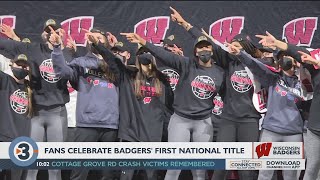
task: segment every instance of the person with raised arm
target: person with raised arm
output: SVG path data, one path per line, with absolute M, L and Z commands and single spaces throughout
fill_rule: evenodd
M 106 63 L 110 65 L 110 70 L 117 75 L 117 83 L 119 86 L 119 103 L 121 111 L 120 118 L 119 131 L 118 136 L 122 142 L 161 142 L 162 137 L 163 117 L 164 117 L 166 108 L 172 109 L 173 94 L 169 83 L 167 77 L 157 69 L 157 67 L 154 56 L 147 52 L 140 49 L 138 50 L 135 61 L 135 67 L 132 67 L 125 64 L 126 58 L 116 53 L 115 48 L 121 48 L 124 52 L 126 48 L 123 42 L 120 47 L 119 41 L 111 51 L 106 48 L 98 41 L 96 37 L 93 34 L 88 37 L 94 43 L 94 47 L 102 55 Z M 134 170 L 122 170 L 120 180 L 131 180 L 134 174 Z M 157 180 L 156 171 L 155 170 L 146 170 L 147 178 L 151 180 Z
M 226 73 L 225 91 L 222 96 L 223 103 L 223 107 L 220 119 L 217 123 L 218 129 L 217 142 L 254 142 L 258 141 L 259 133 L 259 120 L 261 116 L 257 110 L 253 102 L 253 95 L 258 92 L 257 83 L 252 74 L 250 74 L 249 69 L 234 56 L 228 53 L 223 45 L 212 38 L 208 38 L 213 47 L 212 59 L 214 59 L 214 63 L 224 69 Z M 192 37 L 196 39 L 204 34 L 199 29 L 193 26 L 183 18 L 179 12 L 170 6 L 172 11 L 171 18 L 173 21 L 180 25 L 191 34 Z M 248 171 L 244 170 L 239 172 L 239 176 L 240 180 L 247 180 L 254 179 L 253 171 Z M 226 170 L 215 170 L 212 179 L 217 180 L 222 180 L 226 178 L 227 172 Z M 256 48 L 249 42 L 245 43 L 252 47 L 245 50 L 255 50 Z
M 57 21 L 49 19 L 44 23 L 42 37 L 43 42 L 39 43 L 35 42 L 30 43 L 20 42 L 14 31 L 10 27 L 6 26 L 1 27 L 2 32 L 7 35 L 10 39 L 0 38 L 0 52 L 7 52 L 4 54 L 10 58 L 20 54 L 25 54 L 29 60 L 31 72 L 30 86 L 33 92 L 33 109 L 34 115 L 31 121 L 31 132 L 30 137 L 37 142 L 41 142 L 45 141 L 52 142 L 62 142 L 66 140 L 67 134 L 67 114 L 65 105 L 69 100 L 69 93 L 67 89 L 67 80 L 63 79 L 55 74 L 52 66 L 51 53 L 53 49 L 53 45 L 48 40 L 50 33 L 49 26 L 52 26 L 55 31 L 62 37 L 65 37 L 65 33 L 61 28 Z M 61 171 L 56 169 L 54 170 L 48 170 L 49 178 L 51 180 L 57 180 L 61 179 Z M 67 60 L 70 60 L 74 53 L 72 49 L 63 46 L 63 50 Z M 33 180 L 37 177 L 38 170 L 34 169 L 35 170 L 28 170 L 27 175 L 27 180 Z
M 319 180 L 320 178 L 320 158 L 319 154 L 320 144 L 320 126 L 318 120 L 318 114 L 317 107 L 319 107 L 320 106 L 319 101 L 319 97 L 318 93 L 314 93 L 314 99 L 311 104 L 312 109 L 310 109 L 308 123 L 311 119 L 311 125 L 309 122 L 308 125 L 307 134 L 305 142 L 306 155 L 307 163 L 305 172 L 303 180 L 310 180 L 315 179 Z M 299 54 L 301 54 L 301 61 L 306 64 L 310 64 L 314 66 L 315 67 L 309 66 L 308 66 L 310 70 L 312 73 L 313 83 L 315 88 L 314 90 L 315 92 L 319 92 L 319 78 L 318 74 L 320 66 L 320 60 L 318 60 L 306 53 L 301 51 L 298 51 Z M 312 117 L 311 115 L 312 112 Z
M 77 142 L 113 142 L 117 141 L 117 137 L 119 121 L 119 104 L 118 87 L 115 86 L 115 75 L 109 70 L 109 66 L 104 62 L 102 57 L 96 49 L 92 46 L 92 42 L 89 40 L 87 44 L 89 52 L 84 56 L 73 59 L 70 63 L 66 63 L 61 46 L 62 41 L 60 36 L 55 32 L 53 28 L 49 27 L 51 30 L 51 34 L 49 38 L 50 43 L 53 45 L 52 60 L 54 72 L 62 78 L 78 84 L 76 89 L 78 92 L 77 96 L 76 115 L 76 125 L 74 141 Z M 97 38 L 104 46 L 108 46 L 108 43 L 105 31 L 98 28 L 94 28 L 89 32 L 86 33 L 87 38 L 89 33 L 94 34 Z M 72 171 L 70 179 L 75 180 L 86 180 L 89 170 L 90 169 L 78 169 Z M 107 170 L 103 170 L 103 179 L 112 179 L 112 171 L 105 169 Z
M 214 106 L 213 103 L 213 98 L 217 93 L 222 91 L 225 77 L 223 69 L 215 65 L 212 57 L 213 53 L 213 46 L 206 36 L 201 36 L 194 41 L 193 57 L 184 57 L 165 50 L 161 47 L 158 47 L 148 42 L 135 33 L 120 33 L 123 35 L 131 42 L 140 44 L 150 51 L 156 58 L 157 61 L 161 61 L 165 65 L 177 70 L 180 75 L 179 81 L 176 87 L 174 101 L 173 105 L 174 113 L 171 117 L 168 128 L 168 142 L 211 142 L 213 135 L 213 128 L 211 120 L 211 113 Z M 181 170 L 168 170 L 165 179 L 170 180 L 178 179 Z M 205 170 L 192 170 L 192 172 L 194 179 L 205 179 Z
M 299 54 L 288 56 L 282 43 L 272 43 L 267 42 L 272 38 L 275 39 L 272 35 L 267 32 L 268 38 L 260 35 L 256 36 L 262 38 L 260 42 L 263 46 L 268 47 L 274 46 L 284 52 L 279 57 L 279 64 L 281 69 L 280 73 L 276 74 L 269 69 L 261 62 L 244 51 L 232 44 L 228 44 L 229 53 L 238 57 L 240 61 L 248 67 L 263 86 L 268 88 L 268 102 L 267 106 L 268 110 L 262 125 L 262 132 L 260 138 L 260 142 L 302 142 L 303 138 L 302 136 L 303 130 L 303 118 L 301 114 L 302 102 L 306 100 L 303 96 L 303 84 L 295 74 L 298 67 L 296 60 L 300 59 Z M 258 180 L 271 180 L 273 173 L 271 170 L 260 170 Z M 283 173 L 284 180 L 291 180 L 297 178 L 297 170 L 284 170 Z M 301 50 L 308 52 L 306 49 L 300 48 Z M 304 71 L 301 67 L 298 71 Z M 301 75 L 304 72 L 300 72 Z
M 17 138 L 21 136 L 30 136 L 31 119 L 33 115 L 32 96 L 32 91 L 30 85 L 31 74 L 31 70 L 30 65 L 28 59 L 24 54 L 20 54 L 13 59 L 10 64 L 10 72 L 7 74 L 0 70 L 0 94 L 1 98 L 0 105 L 1 109 L 0 114 L 0 142 L 10 142 Z M 10 170 L 4 170 L 6 176 L 9 176 L 9 172 L 11 171 L 11 180 L 21 180 L 25 179 L 23 175 L 23 170 L 19 169 L 14 169 Z M 19 156 L 23 157 L 23 154 L 19 155 Z

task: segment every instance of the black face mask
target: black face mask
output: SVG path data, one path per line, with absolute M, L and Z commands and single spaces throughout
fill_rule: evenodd
M 138 56 L 138 58 L 139 62 L 144 65 L 149 65 L 151 62 L 153 58 L 153 56 L 152 55 L 148 53 L 145 53 Z
M 126 60 L 124 56 L 122 56 L 119 54 L 115 54 L 116 57 L 120 59 L 123 64 L 125 64 L 125 60 Z
M 280 63 L 279 63 L 282 69 L 282 70 L 287 71 L 291 69 L 293 67 L 293 63 L 291 59 L 287 57 L 283 57 L 280 61 Z
M 207 63 L 211 58 L 212 54 L 211 53 L 213 52 L 205 50 L 204 51 L 198 52 L 198 57 L 203 63 Z
M 19 80 L 23 79 L 28 75 L 28 71 L 27 70 L 13 67 L 11 68 L 14 76 Z
M 263 57 L 261 60 L 263 64 L 265 64 L 269 66 L 273 66 L 274 62 L 274 59 L 271 57 Z

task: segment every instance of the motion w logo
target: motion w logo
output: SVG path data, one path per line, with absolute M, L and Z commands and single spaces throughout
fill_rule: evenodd
M 259 159 L 261 157 L 264 156 L 269 156 L 270 151 L 272 146 L 272 143 L 264 143 L 259 145 L 258 145 L 255 150 Z

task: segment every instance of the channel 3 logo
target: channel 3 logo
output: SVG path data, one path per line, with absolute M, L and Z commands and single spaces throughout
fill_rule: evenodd
M 35 162 L 37 158 L 38 154 L 38 147 L 35 141 L 34 142 L 31 138 L 22 136 L 22 137 L 17 138 L 12 141 L 9 147 L 9 156 L 12 162 L 17 165 L 20 166 L 28 166 Z

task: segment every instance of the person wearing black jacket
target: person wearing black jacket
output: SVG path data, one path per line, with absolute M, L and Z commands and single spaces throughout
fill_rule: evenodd
M 0 95 L 1 99 L 0 104 L 1 109 L 0 114 L 0 142 L 11 142 L 16 138 L 22 136 L 29 136 L 30 134 L 31 119 L 33 111 L 32 110 L 32 92 L 29 81 L 25 79 L 27 76 L 30 80 L 31 71 L 29 63 L 26 56 L 23 54 L 21 54 L 11 61 L 11 70 L 10 75 L 0 71 Z M 22 170 L 11 170 L 11 180 L 19 180 L 24 179 L 22 176 Z
M 159 71 L 156 66 L 155 59 L 150 53 L 146 52 L 137 55 L 135 64 L 136 68 L 126 66 L 121 60 L 110 51 L 99 43 L 93 34 L 88 38 L 94 43 L 94 47 L 103 57 L 106 62 L 110 66 L 110 70 L 116 75 L 117 83 L 119 86 L 120 109 L 121 109 L 119 129 L 118 137 L 125 142 L 160 142 L 162 137 L 162 128 L 158 128 L 163 126 L 163 118 L 166 107 L 171 108 L 173 98 L 173 94 L 169 83 L 166 76 Z M 121 176 L 120 180 L 131 180 L 133 176 L 134 170 L 123 170 Z M 147 173 L 148 179 L 156 179 L 156 175 L 153 170 L 148 170 Z
M 161 41 L 164 49 L 175 54 L 182 56 L 184 56 L 183 53 L 183 49 L 181 45 L 180 38 L 175 35 L 169 35 L 169 36 L 162 40 Z M 177 71 L 177 70 L 167 66 L 159 61 L 157 61 L 157 66 L 159 70 L 163 73 L 168 76 L 171 88 L 174 93 L 176 87 L 179 80 L 180 75 Z M 167 142 L 168 140 L 168 127 L 171 116 L 173 113 L 174 112 L 168 109 L 166 112 L 166 116 L 164 122 L 164 126 L 163 130 L 164 130 L 163 134 L 163 138 L 162 140 L 163 142 Z
M 51 53 L 53 49 L 52 44 L 48 40 L 50 35 L 49 26 L 51 26 L 58 32 L 60 36 L 64 36 L 59 24 L 54 19 L 50 19 L 45 22 L 43 30 L 43 43 L 27 43 L 4 39 L 0 39 L 0 52 L 5 51 L 10 57 L 23 53 L 30 59 L 29 63 L 32 71 L 30 85 L 33 91 L 34 115 L 31 121 L 31 132 L 30 137 L 36 141 L 41 142 L 45 140 L 44 136 L 48 142 L 61 142 L 66 140 L 67 128 L 67 114 L 65 105 L 69 100 L 69 93 L 67 87 L 67 80 L 56 75 L 53 69 L 51 58 Z M 60 170 L 49 170 L 49 179 L 61 179 Z M 38 170 L 28 170 L 27 180 L 35 180 Z M 67 61 L 70 60 L 74 52 L 68 48 L 64 48 L 64 51 Z
M 306 53 L 301 51 L 297 52 L 301 54 L 301 61 L 312 73 L 313 82 L 315 89 L 314 99 L 311 103 L 311 107 L 314 109 L 310 109 L 308 121 L 310 121 L 311 112 L 313 116 L 312 119 L 312 124 L 308 123 L 307 135 L 306 137 L 305 144 L 307 164 L 304 176 L 304 180 L 308 180 L 319 179 L 320 177 L 320 156 L 319 152 L 320 146 L 320 126 L 318 120 L 319 114 L 316 108 L 320 106 L 319 99 L 319 83 L 320 81 L 319 76 L 320 60 L 317 60 L 313 58 L 313 57 Z M 314 65 L 312 66 L 309 65 Z
M 135 33 L 121 33 L 121 35 L 125 35 L 128 40 L 133 43 L 139 43 L 145 47 L 160 61 L 168 66 L 177 70 L 180 75 L 180 79 L 176 87 L 173 107 L 174 109 L 174 113 L 171 117 L 168 129 L 168 138 L 169 142 L 212 142 L 213 130 L 211 119 L 211 114 L 213 107 L 213 98 L 217 93 L 221 91 L 224 80 L 224 71 L 219 67 L 213 64 L 213 60 L 211 57 L 213 52 L 212 45 L 205 36 L 202 36 L 197 39 L 194 44 L 194 57 L 192 58 L 177 55 L 167 51 L 148 42 Z M 167 180 L 178 179 L 181 170 L 168 170 L 165 179 Z M 205 170 L 195 170 L 192 172 L 194 179 L 204 179 L 205 175 Z
M 175 35 L 171 35 L 160 41 L 163 43 L 163 48 L 168 51 L 181 56 L 185 56 L 183 54 L 183 49 L 180 42 Z M 159 61 L 157 65 L 159 70 L 162 70 L 160 71 L 170 77 L 170 84 L 172 88 L 173 92 L 174 91 L 178 82 L 180 76 L 177 70 L 171 68 L 167 66 Z

